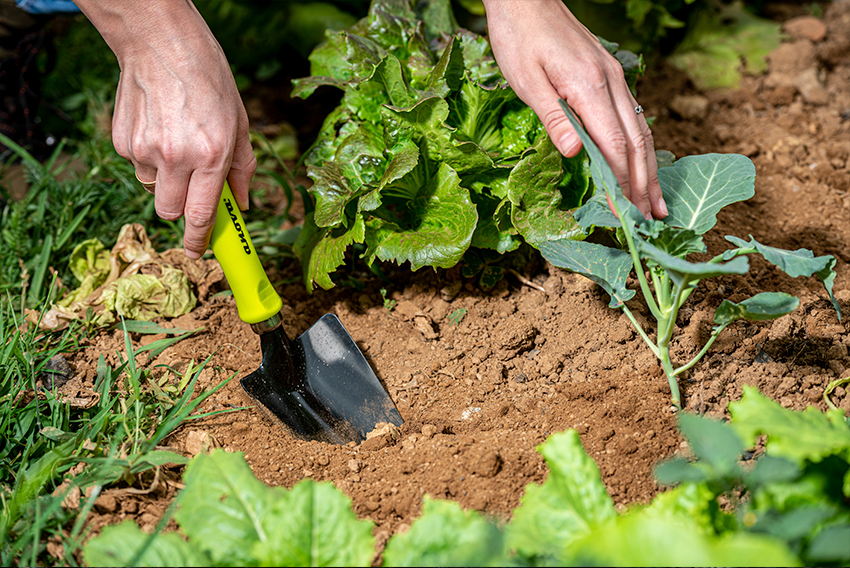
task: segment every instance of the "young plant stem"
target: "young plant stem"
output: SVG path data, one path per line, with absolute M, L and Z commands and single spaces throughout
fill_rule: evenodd
M 630 310 L 623 304 L 621 308 L 638 332 L 641 337 L 649 347 L 656 357 L 660 358 L 660 354 L 658 349 L 642 328 Z
M 725 329 L 726 324 L 715 329 L 706 344 L 696 356 L 688 363 L 677 368 L 672 375 L 676 376 L 689 369 L 699 361 L 707 352 L 713 344 L 721 332 Z
M 643 271 L 643 267 L 631 232 L 615 199 L 606 188 L 605 191 L 608 196 L 617 216 L 620 221 L 629 251 L 631 255 L 636 275 L 640 284 L 641 289 L 648 307 L 653 316 L 658 320 L 661 314 L 658 306 L 656 303 Z
M 679 389 L 675 371 L 672 365 L 669 354 L 669 344 L 672 338 L 679 306 L 683 301 L 683 296 L 688 287 L 688 282 L 684 281 L 675 285 L 673 292 L 673 299 L 672 303 L 664 307 L 664 317 L 658 319 L 658 341 L 657 345 L 660 359 L 670 387 L 672 400 L 677 409 L 681 409 L 681 402 Z

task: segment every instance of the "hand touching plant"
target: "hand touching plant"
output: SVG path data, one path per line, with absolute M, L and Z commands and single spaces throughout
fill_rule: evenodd
M 792 277 L 815 275 L 822 281 L 840 320 L 840 308 L 832 292 L 836 260 L 833 256 L 815 256 L 808 249 L 790 251 L 763 245 L 751 237 L 748 241 L 730 235 L 725 238 L 738 248 L 728 250 L 706 262 L 691 262 L 685 259 L 689 254 L 707 252 L 701 236 L 716 224 L 716 214 L 726 205 L 754 196 L 755 167 L 746 156 L 713 154 L 682 158 L 670 166 L 659 169 L 659 180 L 669 211 L 664 221 L 648 220 L 625 197 L 616 177 L 600 151 L 575 117 L 568 105 L 561 100 L 563 111 L 580 136 L 591 159 L 591 174 L 598 190 L 594 197 L 575 212 L 575 219 L 587 231 L 594 227 L 621 228 L 627 251 L 583 241 L 559 240 L 540 245 L 541 252 L 553 265 L 588 276 L 611 295 L 611 307 L 622 309 L 661 363 L 670 386 L 673 404 L 681 408 L 677 377 L 699 361 L 726 327 L 741 318 L 754 321 L 773 319 L 789 313 L 798 307 L 799 299 L 786 293 L 764 292 L 739 303 L 723 300 L 714 315 L 715 327 L 708 341 L 691 361 L 675 367 L 670 359 L 669 346 L 673 336 L 678 311 L 703 279 L 730 274 L 745 274 L 750 269 L 746 255 L 759 254 Z M 636 292 L 626 287 L 626 278 L 634 270 L 648 308 L 657 324 L 656 340 L 652 340 L 625 304 Z M 609 210 L 609 201 L 617 217 Z
M 574 17 L 561 0 L 485 0 L 489 33 L 494 55 L 505 78 L 520 98 L 530 106 L 541 120 L 555 145 L 564 156 L 571 157 L 578 154 L 582 146 L 581 140 L 561 111 L 556 101 L 565 98 L 581 117 L 592 137 L 598 141 L 601 152 L 610 165 L 627 199 L 631 200 L 646 217 L 664 218 L 667 212 L 656 174 L 657 168 L 652 135 L 624 77 L 623 67 L 598 39 Z

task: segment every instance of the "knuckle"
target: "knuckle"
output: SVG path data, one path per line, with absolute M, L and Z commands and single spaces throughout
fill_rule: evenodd
M 635 153 L 642 156 L 646 154 L 648 147 L 646 137 L 640 133 L 632 138 L 632 147 Z
M 205 230 L 213 226 L 216 217 L 217 203 L 208 204 L 203 202 L 202 204 L 187 205 L 184 211 L 185 219 L 187 225 L 195 228 Z
M 628 143 L 626 138 L 622 131 L 618 130 L 611 130 L 604 137 L 604 145 L 607 150 L 616 156 L 621 157 L 626 155 L 628 151 Z

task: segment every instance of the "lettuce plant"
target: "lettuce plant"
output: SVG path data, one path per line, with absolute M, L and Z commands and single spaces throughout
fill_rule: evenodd
M 337 87 L 344 92 L 340 105 L 326 117 L 320 135 L 305 157 L 315 209 L 307 215 L 295 249 L 301 260 L 306 288 L 334 286 L 330 274 L 343 263 L 346 251 L 356 243 L 369 266 L 376 260 L 409 263 L 413 271 L 425 266 L 449 268 L 461 261 L 466 253 L 479 250 L 500 255 L 517 249 L 524 243 L 536 246 L 547 241 L 585 237 L 571 212 L 592 195 L 587 157 L 562 158 L 532 110 L 520 101 L 501 75 L 486 39 L 456 26 L 449 1 L 373 0 L 368 16 L 347 30 L 327 33 L 327 41 L 310 54 L 312 76 L 294 81 L 293 96 L 308 97 L 321 85 Z M 643 63 L 634 53 L 618 52 L 615 44 L 604 43 L 633 78 Z
M 754 195 L 755 167 L 746 156 L 713 154 L 685 157 L 657 171 L 669 213 L 663 221 L 646 219 L 625 197 L 610 167 L 565 102 L 561 101 L 564 111 L 578 132 L 591 159 L 591 172 L 596 186 L 603 189 L 575 212 L 575 220 L 587 231 L 595 227 L 616 228 L 627 250 L 582 241 L 561 239 L 540 245 L 541 252 L 552 264 L 584 275 L 596 282 L 612 297 L 609 306 L 623 310 L 662 365 L 670 386 L 673 404 L 682 407 L 676 378 L 699 361 L 726 327 L 737 320 L 770 320 L 789 313 L 799 306 L 798 298 L 782 292 L 763 292 L 739 303 L 724 300 L 715 312 L 713 333 L 693 360 L 675 368 L 668 353 L 679 310 L 702 280 L 723 275 L 748 273 L 748 255 L 757 254 L 793 277 L 816 275 L 822 282 L 840 319 L 840 308 L 832 292 L 836 259 L 830 255 L 815 257 L 808 249 L 789 251 L 761 244 L 751 237 L 749 241 L 733 236 L 726 237 L 735 247 L 705 262 L 691 262 L 685 258 L 692 253 L 706 253 L 702 235 L 716 224 L 716 215 L 725 205 L 748 199 Z M 642 328 L 625 302 L 635 296 L 635 291 L 626 287 L 627 278 L 634 271 L 648 308 L 657 325 L 654 339 Z
M 305 479 L 290 489 L 267 486 L 256 479 L 241 455 L 218 450 L 197 456 L 188 464 L 183 479 L 185 486 L 170 509 L 180 532 L 160 533 L 170 518 L 167 514 L 154 534 L 145 534 L 130 520 L 107 528 L 85 544 L 83 558 L 87 566 L 592 566 L 846 566 L 850 559 L 850 505 L 850 427 L 837 409 L 824 414 L 812 408 L 802 412 L 788 411 L 747 385 L 740 401 L 730 404 L 731 424 L 682 412 L 678 422 L 695 459 L 674 458 L 660 465 L 655 474 L 661 483 L 675 487 L 656 496 L 651 503 L 618 511 L 606 490 L 595 461 L 584 451 L 575 429 L 553 434 L 538 448 L 550 470 L 543 485 L 529 484 L 508 523 L 497 523 L 454 502 L 423 497 L 422 513 L 406 532 L 390 536 L 378 565 L 373 521 L 358 518 L 351 509 L 351 500 L 329 483 Z M 766 433 L 766 454 L 742 463 L 741 453 Z

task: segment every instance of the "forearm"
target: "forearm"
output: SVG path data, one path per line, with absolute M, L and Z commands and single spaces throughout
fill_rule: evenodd
M 123 69 L 125 61 L 138 60 L 153 55 L 160 60 L 168 59 L 177 62 L 191 60 L 194 54 L 189 51 L 199 41 L 205 43 L 203 47 L 220 53 L 220 48 L 202 17 L 190 0 L 82 0 L 75 0 L 77 5 L 95 27 L 115 54 Z

